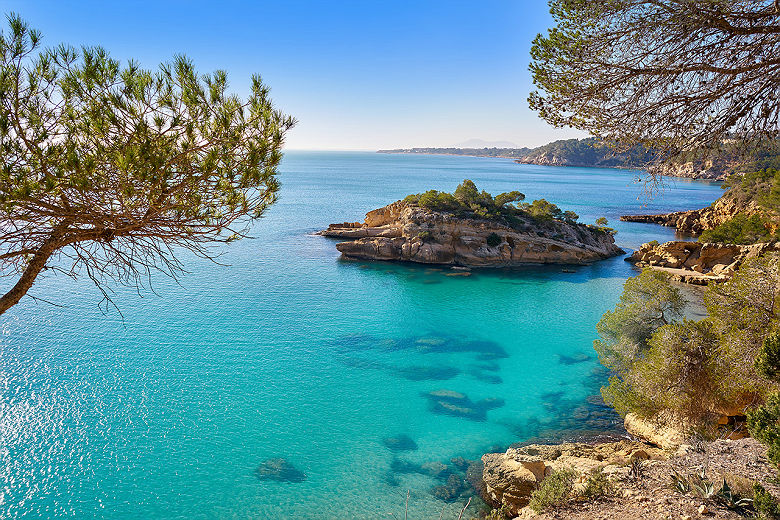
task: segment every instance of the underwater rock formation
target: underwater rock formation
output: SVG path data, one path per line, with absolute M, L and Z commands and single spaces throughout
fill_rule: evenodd
M 256 477 L 261 480 L 271 480 L 285 482 L 299 483 L 305 481 L 307 477 L 305 473 L 299 470 L 295 467 L 285 458 L 269 458 L 259 465 L 255 472 Z

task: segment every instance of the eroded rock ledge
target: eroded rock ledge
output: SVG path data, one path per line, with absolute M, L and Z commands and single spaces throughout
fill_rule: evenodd
M 718 282 L 728 280 L 745 260 L 780 251 L 780 243 L 760 243 L 748 245 L 671 241 L 663 244 L 653 243 L 645 243 L 626 260 L 634 262 L 638 267 L 651 267 L 667 271 L 675 280 L 698 285 L 706 285 L 711 282 Z
M 328 229 L 318 233 L 324 236 L 349 239 L 335 246 L 346 258 L 398 261 L 476 267 L 495 267 L 514 266 L 533 263 L 583 264 L 623 254 L 623 250 L 616 246 L 610 233 L 592 226 L 555 220 L 541 222 L 529 217 L 513 227 L 496 221 L 473 218 L 462 218 L 450 213 L 434 211 L 401 201 L 397 201 L 387 206 L 367 213 L 364 222 L 348 222 L 330 225 Z
M 754 201 L 744 204 L 730 197 L 722 197 L 708 207 L 700 209 L 662 214 L 640 215 L 628 215 L 619 217 L 621 221 L 651 223 L 675 228 L 679 233 L 698 235 L 707 230 L 713 229 L 719 225 L 724 223 L 741 213 L 749 216 L 759 212 L 760 208 Z

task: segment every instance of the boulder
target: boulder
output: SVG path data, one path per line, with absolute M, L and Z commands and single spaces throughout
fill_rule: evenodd
M 676 423 L 670 418 L 663 416 L 657 416 L 653 418 L 643 418 L 634 413 L 628 413 L 625 418 L 624 425 L 627 432 L 636 437 L 646 441 L 665 450 L 675 450 L 686 441 L 688 436 L 684 433 L 688 428 L 684 425 L 680 423 Z

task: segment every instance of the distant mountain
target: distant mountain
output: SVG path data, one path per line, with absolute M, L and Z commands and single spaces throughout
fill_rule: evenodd
M 488 148 L 439 148 L 429 147 L 427 148 L 418 148 L 379 150 L 376 153 L 384 153 L 395 154 L 399 153 L 420 154 L 453 155 L 471 156 L 480 157 L 495 157 L 516 159 L 521 158 L 528 154 L 532 150 L 528 148 Z
M 508 141 L 487 141 L 480 139 L 468 139 L 470 140 L 455 144 L 453 148 L 469 148 L 473 149 L 484 148 L 504 148 L 515 149 L 519 147 L 516 144 Z

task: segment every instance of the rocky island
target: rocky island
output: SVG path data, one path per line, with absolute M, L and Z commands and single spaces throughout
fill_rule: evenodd
M 336 246 L 345 258 L 400 261 L 470 267 L 508 267 L 529 264 L 583 264 L 623 254 L 623 250 L 615 245 L 613 231 L 606 227 L 577 223 L 578 216 L 570 211 L 561 211 L 557 206 L 542 199 L 523 204 L 524 194 L 515 191 L 492 196 L 484 191 L 479 192 L 472 181 L 466 180 L 451 194 L 433 190 L 414 195 L 367 213 L 364 221 L 332 224 L 319 235 L 347 239 Z

